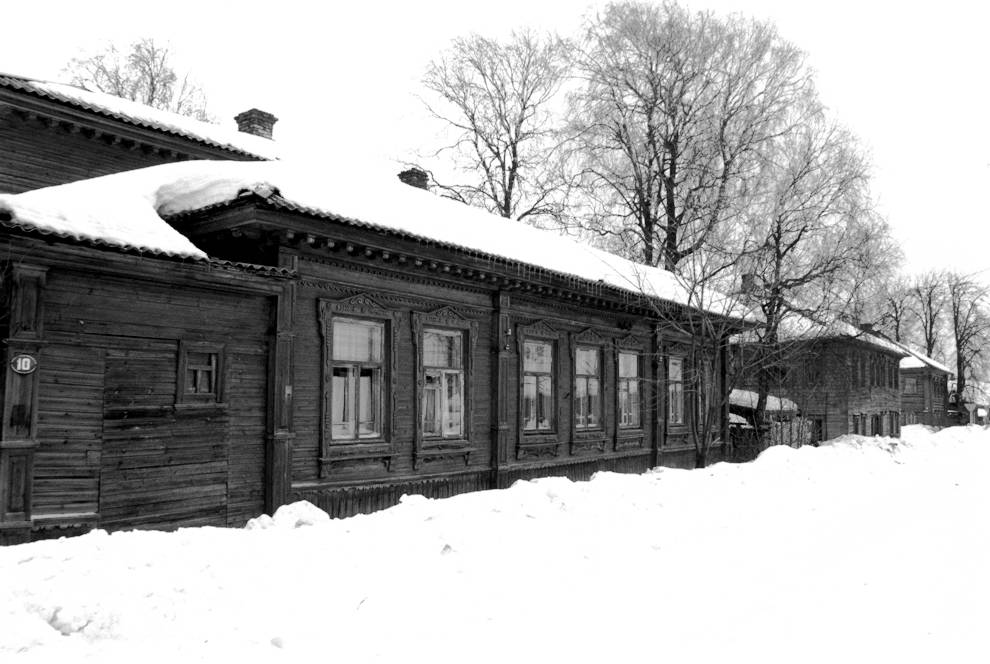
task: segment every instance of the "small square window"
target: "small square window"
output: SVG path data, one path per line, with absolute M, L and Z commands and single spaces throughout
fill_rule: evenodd
M 218 403 L 222 401 L 222 383 L 223 345 L 204 342 L 182 342 L 180 345 L 177 381 L 177 403 Z

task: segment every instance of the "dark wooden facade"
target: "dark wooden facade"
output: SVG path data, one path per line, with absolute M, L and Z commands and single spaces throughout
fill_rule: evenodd
M 668 364 L 680 362 L 684 377 L 703 365 L 716 395 L 724 389 L 724 353 L 694 363 L 691 339 L 682 336 L 689 313 L 670 303 L 644 302 L 642 296 L 513 263 L 310 213 L 283 201 L 252 196 L 170 221 L 216 260 L 203 262 L 151 257 L 32 233 L 7 225 L 0 236 L 7 259 L 3 266 L 3 428 L 0 437 L 0 542 L 14 542 L 99 528 L 168 528 L 185 525 L 234 525 L 293 500 L 308 499 L 337 517 L 388 507 L 408 492 L 441 497 L 474 490 L 505 487 L 519 479 L 558 475 L 584 480 L 597 471 L 638 472 L 658 464 L 693 468 L 698 386 L 690 379 L 679 386 L 680 423 L 668 424 Z M 0 193 L 14 193 L 162 163 L 194 159 L 262 159 L 254 153 L 40 93 L 20 79 L 0 75 Z M 383 331 L 381 426 L 378 435 L 342 442 L 331 431 L 334 326 L 341 321 L 369 321 Z M 425 334 L 442 331 L 463 341 L 463 427 L 455 437 L 424 432 Z M 552 350 L 548 425 L 531 432 L 524 421 L 524 352 L 527 341 Z M 590 387 L 578 356 L 597 358 L 598 411 L 593 422 L 576 410 L 575 386 Z M 619 402 L 630 389 L 630 370 L 641 398 L 635 416 Z M 727 412 L 722 412 L 716 430 L 727 439 Z M 722 459 L 724 444 L 713 447 L 709 461 Z
M 901 402 L 901 425 L 920 424 L 941 427 L 949 425 L 947 417 L 949 393 L 948 388 L 949 374 L 927 364 L 921 367 L 900 368 Z
M 287 502 L 306 498 L 337 517 L 388 507 L 409 492 L 435 497 L 506 486 L 519 479 L 556 475 L 585 479 L 598 470 L 638 472 L 659 464 L 694 467 L 692 386 L 681 392 L 685 423 L 668 427 L 665 376 L 668 357 L 690 364 L 689 340 L 666 328 L 656 306 L 634 294 L 366 228 L 252 197 L 171 221 L 217 260 L 200 262 L 147 257 L 7 230 L 4 253 L 12 257 L 4 281 L 7 316 L 3 439 L 0 444 L 0 537 L 10 542 L 101 528 L 236 525 Z M 375 322 L 383 331 L 381 434 L 366 439 L 334 440 L 329 422 L 333 325 L 354 320 Z M 445 330 L 463 341 L 463 430 L 452 438 L 424 434 L 424 331 Z M 547 427 L 530 432 L 523 420 L 523 349 L 528 340 L 552 349 L 552 397 Z M 597 359 L 597 416 L 581 427 L 577 412 L 578 352 Z M 628 392 L 631 374 L 641 397 L 635 415 L 620 406 L 620 382 Z M 722 356 L 707 362 L 716 394 L 724 388 Z M 25 374 L 14 370 L 21 355 L 35 359 L 37 369 Z M 667 302 L 668 316 L 689 315 Z M 721 443 L 710 459 L 720 459 Z
M 908 353 L 897 353 L 886 345 L 872 344 L 864 338 L 848 336 L 833 336 L 804 341 L 789 341 L 787 350 L 780 353 L 787 358 L 772 374 L 770 393 L 788 398 L 796 403 L 802 417 L 810 422 L 813 440 L 825 440 L 849 433 L 890 436 L 900 435 L 900 384 L 898 372 L 899 359 Z M 758 388 L 755 372 L 736 377 L 736 385 L 750 390 Z

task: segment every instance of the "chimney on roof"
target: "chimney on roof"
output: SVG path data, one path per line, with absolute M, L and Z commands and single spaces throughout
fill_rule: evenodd
M 874 327 L 874 323 L 861 321 L 856 325 L 862 332 L 869 333 L 875 333 Z
M 239 131 L 269 139 L 272 139 L 273 127 L 278 120 L 274 115 L 256 108 L 252 108 L 239 114 L 234 118 L 237 123 Z
M 425 171 L 417 167 L 413 167 L 399 173 L 398 178 L 404 183 L 408 185 L 426 190 L 428 189 L 429 176 Z

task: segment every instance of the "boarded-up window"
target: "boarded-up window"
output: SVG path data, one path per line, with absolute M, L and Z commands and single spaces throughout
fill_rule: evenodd
M 178 403 L 217 403 L 222 401 L 222 379 L 223 345 L 206 342 L 181 342 L 179 352 L 179 365 L 177 379 L 176 394 Z

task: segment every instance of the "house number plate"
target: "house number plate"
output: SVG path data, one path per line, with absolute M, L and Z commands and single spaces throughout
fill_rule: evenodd
M 22 354 L 18 354 L 13 357 L 10 362 L 10 365 L 14 372 L 21 374 L 29 374 L 34 372 L 37 367 L 37 362 L 36 358 L 30 355 Z

